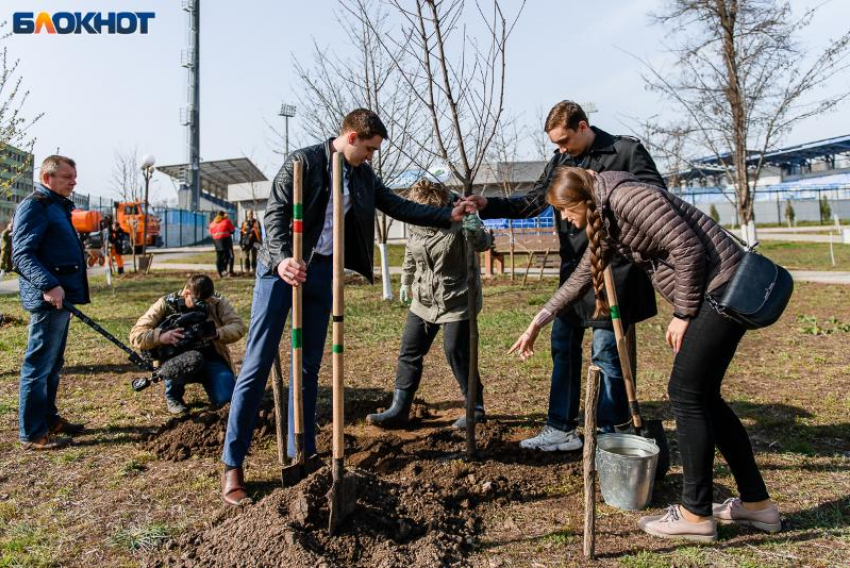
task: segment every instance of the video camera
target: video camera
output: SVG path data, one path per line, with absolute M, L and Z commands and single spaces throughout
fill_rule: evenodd
M 193 307 L 189 308 L 186 304 L 185 299 L 181 297 L 172 303 L 172 307 L 178 312 L 165 318 L 157 327 L 161 334 L 176 329 L 182 328 L 184 337 L 174 345 L 161 345 L 145 353 L 151 358 L 161 361 L 166 361 L 178 355 L 191 350 L 200 350 L 207 346 L 211 339 L 215 337 L 217 331 L 214 322 L 208 320 L 209 307 L 207 303 L 201 300 L 195 300 Z

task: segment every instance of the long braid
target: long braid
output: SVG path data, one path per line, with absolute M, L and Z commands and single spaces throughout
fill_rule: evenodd
M 596 298 L 594 318 L 606 317 L 609 313 L 609 306 L 605 292 L 604 271 L 608 264 L 602 253 L 602 241 L 607 237 L 601 216 L 592 197 L 584 201 L 587 207 L 586 217 L 587 221 L 586 232 L 589 241 L 591 268 L 591 280 Z
M 607 317 L 610 310 L 605 292 L 604 271 L 610 260 L 610 253 L 603 254 L 602 243 L 608 236 L 600 213 L 597 208 L 594 198 L 594 175 L 582 168 L 559 166 L 555 168 L 547 192 L 547 201 L 559 210 L 568 210 L 584 203 L 586 220 L 585 229 L 589 242 L 591 269 L 591 280 L 596 298 L 594 318 Z

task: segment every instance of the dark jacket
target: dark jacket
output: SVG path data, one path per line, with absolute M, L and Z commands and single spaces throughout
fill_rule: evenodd
M 406 246 L 401 280 L 402 284 L 411 286 L 411 311 L 426 322 L 438 324 L 469 320 L 466 254 L 468 243 L 479 253 L 491 247 L 492 237 L 484 228 L 471 234 L 468 241 L 461 222 L 455 222 L 448 230 L 429 227 L 410 227 L 410 234 Z M 476 302 L 476 314 L 483 308 L 483 297 L 479 279 Z
M 581 167 L 599 172 L 608 171 L 627 171 L 641 181 L 667 189 L 663 180 L 646 148 L 634 137 L 612 135 L 596 127 L 591 127 L 596 134 L 593 144 L 585 155 L 577 159 L 567 154 L 556 151 L 532 189 L 526 195 L 510 198 L 488 198 L 488 205 L 481 213 L 482 218 L 530 218 L 540 214 L 547 208 L 546 195 L 549 183 L 555 168 L 562 165 Z M 612 267 L 621 310 L 621 316 L 626 326 L 653 317 L 657 312 L 654 292 L 650 281 L 644 272 L 634 267 L 624 259 L 619 257 L 612 260 Z M 587 246 L 587 238 L 584 230 L 576 230 L 572 224 L 561 219 L 560 214 L 556 209 L 555 220 L 559 235 L 561 260 L 560 275 L 560 285 L 564 283 L 576 268 Z M 609 318 L 593 319 L 595 300 L 592 289 L 569 310 L 565 310 L 561 316 L 574 325 L 613 328 Z
M 624 172 L 608 172 L 598 175 L 594 189 L 594 199 L 602 215 L 608 238 L 602 241 L 603 258 L 616 254 L 626 257 L 636 266 L 652 274 L 652 282 L 660 294 L 673 305 L 675 315 L 689 319 L 697 315 L 706 293 L 721 287 L 732 278 L 744 254 L 732 237 L 707 215 L 692 205 L 657 187 L 641 183 L 633 176 Z M 537 323 L 545 323 L 585 293 L 590 287 L 591 274 L 590 255 L 588 250 L 583 256 L 578 267 L 536 318 Z
M 292 183 L 293 161 L 298 160 L 302 162 L 303 230 L 302 256 L 309 263 L 323 228 L 326 209 L 330 198 L 331 162 L 331 138 L 323 143 L 294 151 L 287 159 L 273 182 L 265 214 L 266 239 L 260 249 L 258 260 L 274 271 L 281 261 L 292 256 Z M 417 225 L 441 227 L 450 227 L 450 208 L 435 208 L 403 199 L 394 193 L 377 177 L 369 164 L 365 163 L 357 167 L 344 166 L 350 168 L 349 181 L 350 209 L 345 218 L 345 267 L 363 275 L 371 284 L 374 280 L 373 268 L 375 217 L 375 208 L 398 220 Z
M 18 206 L 15 216 L 13 242 L 13 262 L 22 276 L 20 280 L 20 295 L 23 307 L 30 312 L 51 307 L 43 298 L 43 293 L 57 286 L 63 286 L 66 299 L 73 304 L 84 304 L 90 302 L 84 248 L 71 222 L 71 212 L 74 208 L 74 202 L 40 185 Z

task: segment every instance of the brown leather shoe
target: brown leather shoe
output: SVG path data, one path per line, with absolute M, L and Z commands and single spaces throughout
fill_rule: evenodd
M 250 504 L 251 500 L 248 496 L 245 485 L 243 469 L 240 467 L 224 472 L 222 476 L 222 489 L 221 498 L 227 504 L 233 506 L 238 506 Z
M 34 441 L 26 442 L 22 444 L 23 449 L 36 451 L 60 449 L 67 446 L 72 442 L 71 438 L 48 433 L 43 436 L 39 439 Z
M 60 416 L 55 424 L 48 429 L 50 434 L 58 435 L 59 434 L 74 435 L 82 433 L 85 429 L 85 425 L 82 423 L 72 423 Z

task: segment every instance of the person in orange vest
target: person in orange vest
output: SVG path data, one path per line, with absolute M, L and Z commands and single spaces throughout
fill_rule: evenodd
M 254 212 L 251 208 L 246 211 L 246 218 L 241 227 L 240 234 L 241 232 L 240 244 L 244 255 L 243 268 L 244 272 L 248 272 L 252 273 L 256 270 L 257 260 L 257 252 L 262 240 L 259 221 L 255 217 Z
M 216 252 L 216 265 L 219 276 L 222 277 L 226 274 L 233 276 L 233 239 L 232 237 L 236 230 L 233 224 L 225 211 L 219 211 L 214 220 L 209 224 L 209 230 L 212 237 Z
M 111 255 L 116 271 L 119 275 L 124 273 L 124 267 L 123 258 L 121 252 L 121 244 L 125 233 L 117 221 L 112 222 L 110 227 L 105 218 L 105 222 L 109 228 L 108 234 L 109 246 L 109 254 Z

